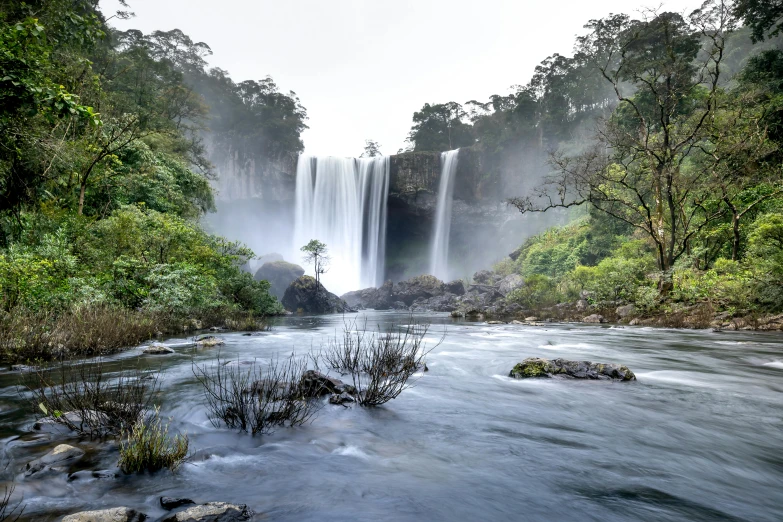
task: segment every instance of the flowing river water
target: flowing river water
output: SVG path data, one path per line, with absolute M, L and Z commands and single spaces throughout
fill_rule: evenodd
M 753 520 L 783 520 L 783 338 L 778 334 L 694 331 L 581 325 L 518 326 L 454 321 L 444 314 L 414 315 L 415 321 L 432 323 L 427 344 L 434 346 L 445 329 L 446 339 L 427 356 L 429 372 L 417 374 L 415 386 L 384 406 L 374 409 L 326 405 L 311 424 L 256 437 L 213 427 L 207 418 L 202 391 L 190 367 L 213 361 L 218 350 L 178 348 L 175 355 L 142 357 L 141 364 L 163 369 L 161 409 L 174 428 L 189 434 L 193 456 L 179 471 L 68 482 L 65 474 L 24 480 L 23 465 L 63 441 L 88 449 L 87 456 L 70 470 L 116 468 L 117 450 L 84 441 L 30 434 L 34 416 L 17 392 L 18 373 L 0 373 L 0 434 L 5 462 L 17 477 L 17 494 L 24 494 L 26 520 L 56 520 L 65 513 L 127 505 L 156 518 L 164 514 L 157 501 L 161 495 L 248 504 L 259 520 Z M 244 361 L 307 352 L 343 330 L 343 316 L 291 317 L 277 319 L 271 331 L 254 334 L 226 333 L 222 358 Z M 635 372 L 639 381 L 627 383 L 549 379 L 516 380 L 506 377 L 513 365 L 530 356 L 623 363 Z M 369 312 L 358 316 L 370 326 L 409 323 L 410 315 Z M 112 357 L 111 361 L 135 362 L 139 348 Z

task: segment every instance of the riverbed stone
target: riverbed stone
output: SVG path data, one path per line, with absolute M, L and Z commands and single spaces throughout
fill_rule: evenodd
M 85 452 L 79 448 L 66 444 L 60 444 L 45 455 L 28 463 L 26 467 L 25 475 L 30 476 L 52 467 L 69 464 L 78 460 L 84 456 Z
M 592 314 L 588 316 L 587 316 L 582 319 L 582 322 L 587 323 L 602 323 L 606 322 L 605 318 L 602 315 L 598 314 Z
M 147 515 L 127 507 L 116 507 L 118 508 L 80 512 L 65 516 L 61 522 L 142 522 L 147 519 Z
M 97 470 L 93 471 L 89 470 L 82 470 L 69 474 L 67 479 L 69 482 L 78 480 L 83 481 L 83 480 L 106 479 L 114 479 L 119 477 L 119 472 L 112 470 Z
M 314 370 L 308 370 L 302 373 L 301 385 L 305 396 L 312 397 L 316 397 L 330 394 L 355 393 L 355 388 L 335 378 Z
M 170 511 L 179 507 L 186 505 L 191 505 L 196 503 L 192 500 L 187 498 L 178 498 L 172 497 L 164 496 L 159 498 L 160 504 L 163 509 Z
M 237 522 L 249 520 L 252 517 L 253 513 L 246 505 L 242 504 L 236 505 L 223 502 L 209 502 L 202 505 L 192 507 L 163 518 L 161 522 Z
M 616 312 L 617 316 L 623 319 L 627 318 L 635 313 L 635 306 L 632 304 L 628 304 L 626 305 L 620 306 L 616 308 Z
M 465 295 L 465 286 L 463 281 L 458 279 L 445 284 L 446 291 L 457 296 Z
M 332 394 L 329 398 L 329 403 L 336 405 L 342 405 L 350 403 L 354 403 L 357 399 L 348 393 L 344 392 L 339 394 Z
M 204 348 L 208 348 L 217 346 L 221 346 L 225 344 L 225 341 L 222 339 L 212 335 L 203 335 L 196 338 L 195 341 L 196 346 Z
M 153 344 L 143 350 L 143 353 L 151 355 L 163 355 L 175 353 L 175 351 L 171 348 L 161 344 Z
M 626 381 L 637 380 L 634 374 L 627 366 L 608 363 L 595 363 L 588 361 L 572 361 L 561 359 L 527 358 L 512 369 L 509 376 L 520 379 L 524 378 L 547 377 L 553 377 L 557 376 L 591 380 L 613 380 Z

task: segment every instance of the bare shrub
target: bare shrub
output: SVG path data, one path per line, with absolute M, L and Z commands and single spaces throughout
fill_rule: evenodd
M 311 398 L 320 395 L 302 385 L 302 375 L 306 368 L 305 359 L 292 356 L 284 360 L 274 359 L 264 366 L 256 361 L 248 365 L 227 363 L 218 358 L 210 365 L 198 366 L 193 364 L 193 373 L 203 386 L 210 419 L 215 427 L 225 426 L 255 435 L 269 433 L 277 427 L 302 425 L 310 421 L 321 407 L 322 403 Z
M 119 434 L 124 430 L 128 430 L 143 418 L 159 388 L 158 375 L 146 373 L 136 368 L 124 369 L 113 373 L 105 372 L 103 359 L 92 361 L 64 361 L 48 369 L 35 368 L 22 374 L 22 384 L 32 395 L 31 400 L 34 410 L 48 422 L 59 424 L 91 438 L 102 438 Z
M 189 444 L 188 436 L 179 434 L 172 437 L 168 434 L 169 424 L 163 425 L 159 413 L 159 408 L 155 408 L 154 412 L 135 424 L 127 433 L 126 438 L 120 442 L 120 457 L 118 465 L 125 474 L 136 473 L 146 471 L 153 472 L 165 468 L 175 471 L 187 456 Z
M 15 485 L 12 481 L 9 485 L 5 485 L 3 493 L 0 497 L 0 522 L 6 522 L 8 521 L 15 522 L 20 519 L 24 511 L 25 507 L 22 503 L 22 499 L 15 503 L 12 502 L 13 493 L 15 492 Z
M 393 325 L 384 332 L 380 328 L 374 333 L 367 333 L 366 327 L 358 329 L 355 321 L 345 324 L 342 335 L 330 339 L 320 355 L 326 366 L 342 373 L 351 373 L 359 404 L 370 407 L 381 405 L 399 396 L 404 390 L 412 385 L 409 381 L 412 375 L 425 367 L 425 357 L 434 347 L 426 349 L 424 339 L 429 330 L 429 324 L 419 324 L 411 319 L 408 325 L 402 326 Z

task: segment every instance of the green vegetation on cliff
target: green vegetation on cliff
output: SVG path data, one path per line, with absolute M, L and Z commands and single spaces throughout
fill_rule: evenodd
M 210 124 L 213 140 L 236 139 L 263 142 L 263 153 L 271 157 L 295 154 L 303 148 L 300 136 L 306 115 L 297 98 L 279 93 L 271 79 L 234 84 L 223 71 L 206 71 L 204 58 L 210 49 L 176 30 L 145 35 L 138 31 L 118 32 L 109 27 L 95 0 L 36 0 L 25 2 L 0 0 L 0 325 L 3 356 L 10 358 L 46 357 L 67 352 L 106 352 L 143 339 L 156 331 L 182 327 L 186 323 L 217 323 L 236 316 L 261 317 L 281 310 L 266 281 L 256 281 L 238 268 L 254 254 L 244 246 L 208 234 L 198 225 L 199 218 L 215 208 L 210 179 L 215 176 L 200 137 Z M 121 334 L 99 331 L 111 327 Z

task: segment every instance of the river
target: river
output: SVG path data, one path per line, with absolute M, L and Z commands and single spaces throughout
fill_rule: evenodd
M 179 471 L 68 482 L 65 474 L 25 480 L 19 470 L 62 440 L 91 450 L 72 470 L 116 468 L 116 447 L 29 433 L 34 416 L 17 392 L 18 373 L 0 373 L 0 434 L 5 462 L 17 477 L 17 494 L 24 494 L 25 519 L 43 521 L 81 510 L 128 506 L 147 513 L 153 521 L 165 513 L 158 504 L 159 496 L 186 496 L 198 502 L 221 501 L 248 504 L 259 520 L 292 521 L 315 520 L 783 520 L 783 338 L 773 333 L 690 331 L 597 325 L 499 325 L 453 320 L 444 314 L 414 315 L 415 321 L 433 323 L 427 341 L 432 348 L 445 330 L 446 339 L 427 356 L 428 372 L 417 374 L 415 386 L 384 406 L 374 409 L 326 405 L 311 424 L 256 437 L 213 427 L 207 418 L 202 392 L 191 365 L 212 362 L 218 351 L 178 348 L 175 355 L 141 357 L 141 364 L 162 367 L 161 410 L 176 429 L 189 434 L 193 456 Z M 275 319 L 271 331 L 254 334 L 226 333 L 220 357 L 244 361 L 306 352 L 342 330 L 343 316 L 290 317 Z M 639 381 L 629 383 L 548 379 L 516 380 L 506 377 L 513 365 L 530 356 L 623 363 L 635 372 Z M 385 312 L 366 312 L 367 327 L 409 323 L 410 315 Z M 136 361 L 140 348 L 110 357 L 114 365 Z

